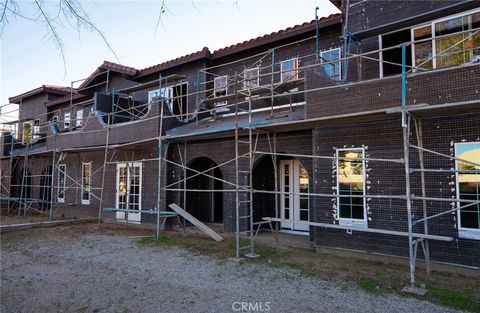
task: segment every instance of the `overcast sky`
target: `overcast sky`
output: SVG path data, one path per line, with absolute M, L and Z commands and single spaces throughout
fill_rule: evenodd
M 47 32 L 43 26 L 21 19 L 11 19 L 1 39 L 1 82 L 0 99 L 3 105 L 8 103 L 8 97 L 19 94 L 44 84 L 52 84 L 69 86 L 71 81 L 85 78 L 105 60 L 117 62 L 140 69 L 208 47 L 211 51 L 220 48 L 314 19 L 316 5 L 320 8 L 319 16 L 326 16 L 339 11 L 327 0 L 305 1 L 249 1 L 245 0 L 203 1 L 197 0 L 189 1 L 165 0 L 168 10 L 163 17 L 163 24 L 155 31 L 155 26 L 160 8 L 160 1 L 95 1 L 83 1 L 84 7 L 91 18 L 106 35 L 119 59 L 117 60 L 96 33 L 86 32 L 78 33 L 67 27 L 58 29 L 65 45 L 66 75 L 64 75 L 64 66 L 58 50 L 53 42 L 45 36 Z M 19 4 L 25 14 L 30 13 L 32 6 L 30 0 L 19 0 Z M 51 0 L 49 4 L 54 15 L 54 5 L 58 2 Z M 7 117 L 4 113 L 0 121 Z

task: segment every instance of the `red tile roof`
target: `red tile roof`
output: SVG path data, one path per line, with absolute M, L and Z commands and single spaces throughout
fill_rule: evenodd
M 139 70 L 136 77 L 141 77 L 169 68 L 204 58 L 207 59 L 213 59 L 236 53 L 249 49 L 294 36 L 315 30 L 316 24 L 316 20 L 308 22 L 281 30 L 262 36 L 219 49 L 211 53 L 207 47 L 205 47 L 201 50 L 178 58 Z M 326 17 L 319 18 L 319 27 L 321 28 L 336 24 L 341 22 L 341 14 L 337 13 Z
M 78 90 L 74 90 L 74 100 L 86 96 L 77 92 L 87 86 L 97 76 L 106 70 L 110 70 L 119 73 L 139 78 L 163 70 L 191 62 L 203 59 L 214 59 L 219 58 L 263 45 L 294 36 L 309 32 L 315 30 L 316 24 L 315 20 L 297 25 L 262 36 L 216 50 L 212 54 L 206 46 L 202 50 L 152 66 L 140 70 L 105 60 L 79 87 Z M 70 100 L 70 87 L 44 85 L 36 89 L 14 97 L 9 98 L 9 101 L 17 101 L 48 89 L 50 93 L 64 94 L 66 96 L 48 102 L 44 105 L 49 106 Z M 319 18 L 319 28 L 326 27 L 341 23 L 341 13 Z M 340 0 L 330 0 L 334 3 Z
M 132 67 L 125 66 L 120 64 L 108 61 L 104 61 L 90 76 L 85 79 L 78 89 L 81 89 L 85 87 L 97 76 L 101 73 L 107 70 L 109 70 L 123 74 L 129 75 L 131 76 L 135 75 L 138 71 L 138 70 Z
M 25 98 L 33 96 L 39 94 L 43 92 L 56 94 L 59 95 L 64 95 L 69 94 L 72 90 L 72 88 L 64 86 L 50 85 L 43 85 L 39 87 L 23 93 L 19 95 L 11 97 L 7 100 L 12 103 L 17 103 L 24 99 Z M 72 91 L 75 91 L 74 87 Z
M 54 105 L 63 103 L 68 102 L 69 102 L 72 97 L 72 100 L 80 99 L 86 97 L 86 95 L 85 95 L 77 92 L 73 93 L 73 98 L 71 94 L 66 95 L 50 101 L 44 103 L 45 107 L 50 107 Z
M 226 47 L 217 50 L 212 53 L 212 57 L 213 59 L 222 57 L 245 50 L 249 49 L 294 36 L 315 30 L 316 26 L 316 20 L 311 21 L 281 30 L 239 43 Z M 319 28 L 330 26 L 341 22 L 341 14 L 337 13 L 319 19 Z
M 209 48 L 205 47 L 201 50 L 197 51 L 190 54 L 179 57 L 156 65 L 145 68 L 141 70 L 137 73 L 137 77 L 142 77 L 162 70 L 198 60 L 206 58 L 206 59 L 210 59 L 210 53 Z

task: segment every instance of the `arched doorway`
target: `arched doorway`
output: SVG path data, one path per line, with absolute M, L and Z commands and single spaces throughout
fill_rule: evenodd
M 256 190 L 260 190 L 275 191 L 275 180 L 273 160 L 271 156 L 263 156 L 254 164 L 253 171 L 253 188 Z M 275 217 L 275 194 L 271 193 L 254 193 L 253 198 L 253 210 L 254 222 L 260 222 L 263 217 Z
M 202 222 L 219 223 L 223 223 L 223 192 L 214 191 L 223 189 L 223 182 L 217 179 L 223 179 L 223 176 L 219 168 L 211 169 L 217 165 L 214 161 L 206 157 L 201 157 L 195 159 L 189 163 L 188 167 L 194 170 L 187 170 L 187 182 L 186 180 L 187 193 L 186 210 L 191 214 Z M 205 172 L 206 175 L 200 174 L 194 171 Z
M 52 167 L 53 166 L 49 165 L 43 169 L 40 180 L 40 197 L 41 201 L 40 205 L 43 210 L 47 210 L 50 209 L 51 201 L 51 197 L 52 171 Z
M 31 172 L 29 168 L 26 168 L 25 174 L 23 168 L 20 173 L 19 180 L 19 185 L 17 190 L 18 194 L 18 197 L 22 199 L 30 199 L 32 196 L 32 192 L 31 188 L 32 184 L 32 176 Z

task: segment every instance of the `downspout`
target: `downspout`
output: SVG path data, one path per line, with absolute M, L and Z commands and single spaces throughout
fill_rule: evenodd
M 317 63 L 318 63 L 319 53 L 319 21 L 318 12 L 319 8 L 318 5 L 315 9 L 315 13 L 316 27 L 316 49 L 315 51 Z
M 349 0 L 344 0 L 343 5 L 344 18 L 343 41 L 343 65 L 344 75 L 343 79 L 345 83 L 347 79 L 347 72 L 348 62 L 347 55 L 349 51 L 348 52 L 347 46 L 349 45 L 348 26 L 349 5 Z

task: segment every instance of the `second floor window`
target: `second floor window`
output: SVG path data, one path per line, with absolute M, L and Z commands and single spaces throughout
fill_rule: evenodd
M 295 59 L 286 60 L 281 62 L 281 82 L 286 82 L 298 79 L 298 69 L 299 63 L 297 58 L 293 58 Z
M 322 63 L 328 63 L 322 66 L 327 76 L 334 80 L 340 80 L 341 78 L 341 71 L 340 52 L 340 48 L 336 48 L 331 50 L 323 51 L 320 54 Z
M 214 80 L 214 97 L 216 98 L 220 97 L 225 96 L 227 95 L 228 87 L 228 77 L 229 76 L 225 75 L 223 76 L 215 77 Z M 216 106 L 225 105 L 226 105 L 227 101 L 221 101 L 216 103 Z
M 81 109 L 76 111 L 76 126 L 79 127 L 83 125 L 83 110 Z
M 442 68 L 475 61 L 480 62 L 480 13 L 479 11 L 458 16 L 455 16 L 433 22 L 413 29 L 412 34 L 412 39 L 417 42 L 414 45 L 414 65 L 421 69 Z
M 179 120 L 183 120 L 187 118 L 188 106 L 188 83 L 181 83 L 171 87 L 173 89 L 172 94 L 173 101 L 169 101 L 169 109 L 172 114 L 176 115 Z
M 23 125 L 23 138 L 22 136 L 23 142 L 24 144 L 29 142 L 32 140 L 33 134 L 33 129 L 32 124 L 34 124 L 30 121 L 28 122 L 24 122 Z
M 64 129 L 66 129 L 70 128 L 70 114 L 71 113 L 67 112 L 65 113 L 64 114 Z
M 255 68 L 245 69 L 244 74 L 244 89 L 248 89 L 249 87 L 254 88 L 259 86 L 259 68 L 257 67 Z
M 148 101 L 149 103 L 153 102 L 157 102 L 160 103 L 163 99 L 164 103 L 167 103 L 172 100 L 173 94 L 173 88 L 171 87 L 164 87 L 164 88 L 153 90 L 148 92 Z

